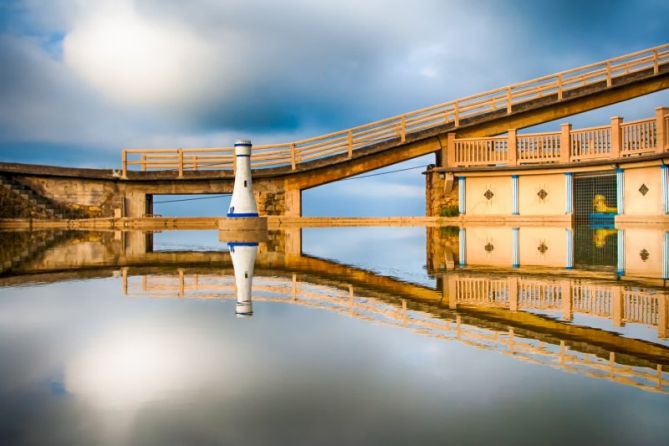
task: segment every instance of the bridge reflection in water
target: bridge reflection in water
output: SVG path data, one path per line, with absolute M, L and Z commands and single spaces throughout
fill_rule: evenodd
M 252 294 L 254 303 L 281 303 L 328 311 L 377 324 L 400 328 L 433 338 L 497 352 L 512 358 L 594 378 L 608 380 L 649 391 L 669 393 L 668 302 L 667 290 L 661 285 L 664 273 L 663 266 L 646 268 L 635 266 L 633 256 L 625 256 L 625 271 L 633 271 L 634 275 L 619 274 L 618 267 L 598 268 L 592 271 L 555 266 L 569 258 L 569 248 L 557 249 L 559 243 L 568 243 L 568 237 L 542 239 L 545 246 L 543 266 L 534 253 L 523 256 L 513 245 L 532 239 L 531 234 L 549 236 L 554 228 L 490 228 L 486 229 L 467 227 L 464 233 L 480 235 L 465 240 L 465 254 L 470 261 L 480 259 L 479 265 L 461 265 L 462 229 L 427 228 L 428 273 L 438 282 L 436 288 L 410 283 L 355 267 L 302 254 L 299 229 L 275 232 L 258 248 Z M 0 283 L 23 283 L 33 281 L 55 281 L 78 277 L 103 277 L 113 273 L 118 276 L 123 294 L 131 298 L 156 298 L 238 300 L 234 275 L 254 270 L 235 271 L 228 252 L 153 252 L 151 238 L 144 233 L 107 234 L 81 233 L 72 235 L 41 254 L 24 258 L 0 278 Z M 634 232 L 629 229 L 610 239 L 636 249 L 646 241 L 665 240 L 664 229 L 646 230 L 645 238 L 627 239 Z M 490 246 L 506 229 L 519 232 L 505 244 L 511 252 L 491 254 L 503 245 Z M 656 253 L 666 254 L 664 246 L 649 249 L 647 258 L 657 262 Z M 469 242 L 476 239 L 487 242 L 479 247 Z M 625 324 L 638 328 L 630 332 L 624 331 Z M 558 232 L 568 235 L 569 229 L 557 228 Z M 493 261 L 482 263 L 487 254 Z
M 291 304 L 333 312 L 378 324 L 404 328 L 432 338 L 460 342 L 475 347 L 498 352 L 518 359 L 596 378 L 606 379 L 648 390 L 669 393 L 669 373 L 663 370 L 669 363 L 669 350 L 659 346 L 648 350 L 660 353 L 661 363 L 646 359 L 641 345 L 639 357 L 624 350 L 633 340 L 611 336 L 605 342 L 614 344 L 620 340 L 622 354 L 588 341 L 587 335 L 598 330 L 584 328 L 582 333 L 575 333 L 566 326 L 562 335 L 526 329 L 521 316 L 519 326 L 504 326 L 505 315 L 501 312 L 495 314 L 501 321 L 478 320 L 465 311 L 461 314 L 444 310 L 439 299 L 436 307 L 426 307 L 406 299 L 396 302 L 369 296 L 363 289 L 359 294 L 353 285 L 322 285 L 303 280 L 295 272 L 289 277 L 255 277 L 252 301 Z M 572 285 L 568 280 L 558 283 L 536 279 L 487 279 L 449 273 L 447 302 L 452 308 L 462 304 L 463 309 L 489 306 L 510 311 L 531 310 L 563 310 L 571 317 L 574 312 L 614 319 L 615 324 L 622 324 L 622 314 L 630 315 L 623 321 L 658 327 L 660 336 L 666 336 L 666 317 L 662 329 L 658 325 L 660 311 L 666 314 L 667 298 L 666 294 L 650 294 L 646 291 L 623 292 L 622 287 L 604 287 L 580 283 Z M 182 268 L 175 274 L 157 274 L 134 276 L 123 273 L 123 290 L 130 297 L 219 299 L 236 299 L 233 277 L 210 274 L 186 274 Z M 574 290 L 573 299 L 561 300 L 565 288 Z

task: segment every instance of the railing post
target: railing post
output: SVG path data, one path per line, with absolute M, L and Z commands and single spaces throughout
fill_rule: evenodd
M 653 65 L 654 75 L 660 74 L 659 73 L 659 69 L 658 52 L 657 50 L 653 50 Z
M 508 284 L 508 288 L 509 310 L 513 312 L 518 311 L 518 298 L 519 290 L 518 277 L 512 276 L 507 278 Z
M 571 137 L 570 135 L 572 127 L 571 123 L 565 123 L 561 125 L 560 148 L 560 163 L 567 163 L 570 161 L 571 147 Z
M 291 164 L 291 169 L 294 170 L 296 169 L 296 148 L 294 143 L 290 144 Z
M 456 163 L 455 143 L 456 135 L 455 133 L 448 133 L 447 138 L 447 159 L 446 166 L 450 167 L 454 167 Z
M 611 305 L 611 317 L 613 321 L 613 325 L 617 327 L 622 327 L 624 324 L 624 318 L 623 291 L 621 287 L 615 286 L 612 291 L 611 296 L 612 300 Z
M 179 267 L 178 272 L 179 284 L 178 297 L 184 297 L 185 293 L 185 277 L 184 270 L 180 268 Z
M 123 149 L 122 154 L 122 177 L 123 179 L 127 179 L 128 164 L 128 154 L 126 149 Z
M 656 107 L 656 152 L 660 153 L 669 150 L 669 107 Z
M 562 100 L 563 98 L 563 79 L 561 74 L 557 76 L 558 82 L 558 89 L 557 94 L 558 100 Z
M 183 161 L 184 161 L 183 156 L 183 149 L 179 148 L 181 149 L 178 149 L 178 177 L 181 178 L 183 177 L 184 166 Z
M 512 89 L 509 87 L 507 90 L 507 114 L 511 114 L 512 110 Z
M 401 118 L 401 126 L 400 130 L 401 134 L 401 141 L 403 144 L 406 140 L 406 119 L 405 115 L 402 115 Z
M 454 126 L 457 127 L 459 126 L 459 113 L 458 104 L 456 101 L 454 104 Z
M 352 130 L 349 130 L 348 133 L 347 137 L 348 149 L 348 158 L 350 159 L 352 158 L 353 144 L 353 135 Z
M 611 155 L 613 158 L 617 158 L 621 157 L 623 147 L 622 128 L 621 124 L 623 120 L 621 117 L 615 116 L 611 118 Z
M 143 172 L 146 171 L 146 154 L 143 154 L 141 158 L 141 169 Z
M 508 129 L 508 164 L 512 166 L 517 165 L 517 129 Z
M 121 270 L 122 278 L 122 291 L 123 295 L 128 295 L 128 268 L 124 266 Z
M 606 65 L 606 83 L 607 87 L 611 87 L 612 85 L 612 77 L 611 66 L 610 62 L 607 62 Z
M 569 321 L 573 319 L 572 293 L 571 282 L 570 280 L 563 280 L 561 283 L 561 288 L 562 318 Z

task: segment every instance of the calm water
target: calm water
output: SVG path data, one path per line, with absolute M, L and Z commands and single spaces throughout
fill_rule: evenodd
M 394 228 L 308 229 L 273 232 L 258 246 L 220 242 L 217 231 L 127 232 L 0 233 L 0 440 L 0 444 L 111 445 L 242 444 L 516 444 L 667 444 L 669 436 L 669 298 L 665 284 L 669 267 L 669 240 L 664 229 L 514 228 Z

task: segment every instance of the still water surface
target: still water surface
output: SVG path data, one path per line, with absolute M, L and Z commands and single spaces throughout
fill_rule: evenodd
M 224 444 L 666 444 L 669 437 L 669 355 L 665 231 L 651 230 L 601 233 L 583 227 L 575 231 L 523 228 L 515 235 L 504 228 L 394 228 L 307 229 L 273 233 L 257 247 L 221 242 L 216 231 L 39 233 L 0 233 L 3 246 L 0 287 L 0 444 L 109 445 Z M 244 301 L 244 287 L 252 284 L 252 302 Z M 236 314 L 248 306 L 253 316 Z M 514 253 L 513 239 L 521 249 Z

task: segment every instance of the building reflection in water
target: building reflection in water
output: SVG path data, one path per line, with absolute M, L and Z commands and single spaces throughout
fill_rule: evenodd
M 230 244 L 230 252 L 154 252 L 143 234 L 115 237 L 86 235 L 80 243 L 64 243 L 68 256 L 53 248 L 41 257 L 13 266 L 17 276 L 6 280 L 25 280 L 33 272 L 51 272 L 48 280 L 55 280 L 69 268 L 76 271 L 98 267 L 120 271 L 122 291 L 132 297 L 235 299 L 237 315 L 251 315 L 253 301 L 298 305 L 345 315 L 373 323 L 401 328 L 436 339 L 460 343 L 496 352 L 524 361 L 600 379 L 609 380 L 650 391 L 669 393 L 669 349 L 667 345 L 669 304 L 666 288 L 662 286 L 667 276 L 667 237 L 664 229 L 628 229 L 609 235 L 593 235 L 592 250 L 615 240 L 623 256 L 616 259 L 616 265 L 600 265 L 590 271 L 574 267 L 574 229 L 565 227 L 511 228 L 468 227 L 464 228 L 428 228 L 427 247 L 428 273 L 437 280 L 437 288 L 410 283 L 362 269 L 302 254 L 298 236 L 277 231 L 268 240 L 257 244 Z M 110 253 L 108 261 L 96 254 L 87 259 L 89 253 Z M 624 331 L 631 326 L 640 330 Z
M 428 265 L 434 270 L 453 269 L 456 259 L 459 267 L 543 267 L 565 269 L 573 268 L 615 272 L 620 279 L 658 279 L 662 281 L 669 279 L 669 232 L 662 228 L 631 227 L 622 229 L 583 227 L 505 227 L 467 226 L 444 231 L 449 228 L 428 228 Z

